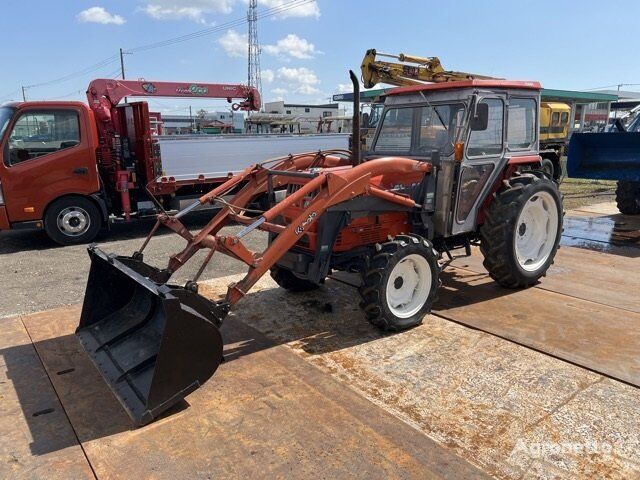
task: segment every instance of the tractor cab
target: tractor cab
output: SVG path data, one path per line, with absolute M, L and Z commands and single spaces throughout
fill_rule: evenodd
M 396 88 L 387 94 L 380 122 L 367 154 L 367 159 L 386 157 L 407 157 L 433 163 L 436 184 L 434 194 L 434 229 L 437 236 L 448 237 L 477 230 L 482 205 L 511 164 L 530 168 L 539 166 L 537 122 L 541 88 L 538 82 L 491 80 L 467 80 Z

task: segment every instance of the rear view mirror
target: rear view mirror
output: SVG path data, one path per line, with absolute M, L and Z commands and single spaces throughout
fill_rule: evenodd
M 473 115 L 470 121 L 470 127 L 472 131 L 483 131 L 487 129 L 488 123 L 488 104 L 480 102 L 476 104 Z

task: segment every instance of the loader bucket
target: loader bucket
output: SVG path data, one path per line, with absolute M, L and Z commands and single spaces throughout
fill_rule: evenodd
M 572 178 L 578 178 L 614 180 L 640 181 L 640 133 L 626 132 L 618 133 L 574 133 L 571 137 L 568 154 L 567 167 L 568 176 Z
M 89 249 L 91 266 L 79 325 L 76 332 L 82 345 L 112 391 L 137 425 L 144 425 L 197 389 L 213 375 L 222 360 L 223 343 L 218 326 L 228 311 L 228 304 L 224 302 L 212 302 L 185 288 L 160 284 L 150 280 L 161 276 L 161 271 L 144 263 L 139 259 L 106 254 L 92 245 Z

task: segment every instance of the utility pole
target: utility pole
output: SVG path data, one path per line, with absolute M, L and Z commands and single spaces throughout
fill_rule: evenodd
M 122 48 L 120 48 L 119 51 L 120 55 L 121 73 L 121 77 L 124 81 L 125 80 L 125 76 L 124 57 L 124 52 Z
M 26 102 L 26 90 L 24 86 L 21 87 L 22 93 L 23 101 Z
M 190 104 L 189 108 L 190 124 L 190 134 L 192 134 L 194 133 L 194 129 L 192 111 L 192 107 Z

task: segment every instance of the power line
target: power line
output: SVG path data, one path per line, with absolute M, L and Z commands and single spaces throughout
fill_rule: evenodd
M 245 16 L 219 25 L 176 37 L 148 44 L 135 47 L 128 50 L 130 53 L 140 52 L 184 42 L 197 38 L 223 32 L 228 29 L 246 24 L 248 20 Z M 316 0 L 293 0 L 291 2 L 267 9 L 259 11 L 256 18 L 264 18 L 277 15 L 286 11 L 314 2 Z
M 135 47 L 121 52 L 128 53 L 141 52 L 185 42 L 191 40 L 205 36 L 221 33 L 228 29 L 246 24 L 248 20 L 246 16 L 219 25 L 180 36 L 148 44 Z M 75 78 L 87 75 L 106 66 L 120 61 L 120 54 L 115 54 L 85 68 L 54 79 L 24 86 L 24 89 L 29 89 L 47 86 L 65 82 Z M 316 1 L 317 0 L 293 0 L 284 4 L 257 12 L 256 19 L 271 17 Z M 18 90 L 8 94 L 5 98 L 20 92 Z
M 28 89 L 52 85 L 57 83 L 61 83 L 77 77 L 86 75 L 118 61 L 118 55 L 113 55 L 95 64 L 78 71 L 69 74 L 62 77 L 39 83 L 24 86 Z

